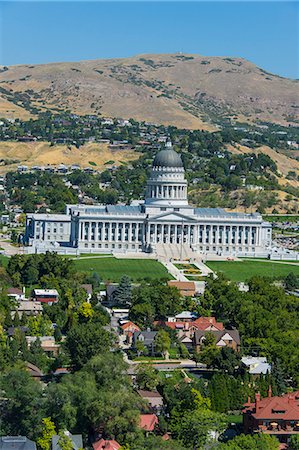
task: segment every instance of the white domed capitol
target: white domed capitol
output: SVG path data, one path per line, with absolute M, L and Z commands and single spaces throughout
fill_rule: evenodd
M 188 257 L 212 254 L 226 256 L 264 256 L 268 254 L 271 243 L 271 225 L 263 220 L 259 213 L 249 214 L 227 212 L 220 208 L 194 208 L 188 204 L 187 185 L 183 163 L 180 155 L 172 148 L 171 143 L 167 143 L 166 148 L 160 151 L 154 159 L 151 174 L 147 183 L 145 201 L 134 202 L 130 205 L 67 205 L 65 214 L 27 214 L 26 223 L 26 239 L 29 252 L 43 252 L 47 250 L 53 250 L 63 253 L 93 252 L 110 253 L 154 252 L 159 256 Z

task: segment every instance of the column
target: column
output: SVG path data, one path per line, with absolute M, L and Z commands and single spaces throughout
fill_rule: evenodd
M 92 241 L 91 240 L 91 224 L 92 223 L 88 222 L 88 242 Z
M 232 246 L 232 226 L 230 226 L 229 229 L 229 246 Z

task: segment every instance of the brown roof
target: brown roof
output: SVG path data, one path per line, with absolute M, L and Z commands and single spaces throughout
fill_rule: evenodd
M 160 392 L 155 391 L 141 390 L 137 390 L 138 393 L 141 397 L 146 398 L 162 398 L 162 396 L 158 393 Z
M 154 414 L 141 414 L 140 417 L 140 423 L 139 421 L 140 428 L 141 428 L 147 431 L 154 431 L 156 425 L 158 425 L 158 417 Z
M 238 345 L 240 345 L 240 340 L 239 331 L 235 329 L 231 330 L 224 329 L 221 331 L 208 331 L 208 333 L 212 333 L 216 338 L 216 344 L 222 339 L 224 335 L 228 333 L 231 337 L 236 343 Z M 200 344 L 200 341 L 203 336 L 207 333 L 207 331 L 201 330 L 196 330 L 194 336 L 196 345 Z
M 88 293 L 86 294 L 91 294 L 93 293 L 93 289 L 92 284 L 82 284 L 81 287 Z
M 255 402 L 251 403 L 249 402 L 244 405 L 245 408 L 243 412 L 245 413 L 249 413 L 256 419 L 267 419 L 275 421 L 283 419 L 283 420 L 298 421 L 299 423 L 299 391 L 294 392 L 286 394 L 280 397 L 279 396 L 269 397 L 269 396 L 260 400 L 260 394 L 256 394 L 256 398 Z
M 168 283 L 169 286 L 174 286 L 178 288 L 180 290 L 191 290 L 195 291 L 195 283 L 192 281 L 180 281 L 172 280 L 168 281 Z
M 117 441 L 114 440 L 102 439 L 92 444 L 94 450 L 119 450 L 121 446 L 120 445 Z
M 8 294 L 21 295 L 23 294 L 23 291 L 21 289 L 12 287 L 13 288 L 8 288 L 7 291 Z

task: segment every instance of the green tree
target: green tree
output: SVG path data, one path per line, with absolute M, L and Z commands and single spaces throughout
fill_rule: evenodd
M 73 450 L 73 444 L 71 439 L 68 434 L 68 431 L 66 430 L 60 430 L 59 433 L 58 446 L 59 446 L 61 450 Z
M 112 338 L 110 334 L 97 324 L 91 323 L 77 325 L 70 329 L 67 335 L 64 345 L 65 348 L 70 357 L 74 369 L 78 370 L 94 356 L 107 352 L 112 344 Z
M 123 275 L 120 280 L 119 286 L 117 288 L 113 294 L 113 296 L 115 303 L 119 305 L 126 306 L 130 304 L 131 302 L 132 289 L 131 282 L 130 278 L 126 275 Z
M 293 450 L 299 450 L 299 436 L 298 434 L 296 435 L 292 435 L 290 439 L 290 449 Z
M 169 353 L 171 342 L 171 340 L 168 333 L 164 330 L 159 330 L 155 338 L 155 352 L 160 353 L 162 354 L 164 358 L 168 358 L 167 357 Z
M 37 440 L 37 446 L 42 450 L 51 450 L 51 448 L 52 436 L 56 434 L 55 424 L 52 421 L 50 417 L 48 417 L 42 419 L 43 427 L 42 425 L 41 435 Z
M 153 391 L 155 390 L 159 383 L 158 375 L 158 371 L 151 365 L 147 364 L 139 365 L 137 372 L 136 381 L 136 382 L 140 390 L 141 389 Z

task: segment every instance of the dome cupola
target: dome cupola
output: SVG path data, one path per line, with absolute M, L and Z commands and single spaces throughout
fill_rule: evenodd
M 158 153 L 155 157 L 153 163 L 153 167 L 160 167 L 179 168 L 183 168 L 183 163 L 180 155 L 174 150 L 173 150 L 171 142 L 167 142 L 166 144 L 166 148 L 158 152 Z

